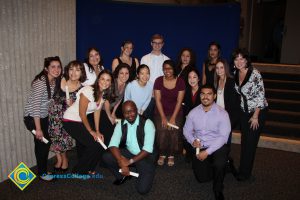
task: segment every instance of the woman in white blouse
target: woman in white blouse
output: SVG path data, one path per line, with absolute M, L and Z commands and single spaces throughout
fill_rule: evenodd
M 102 60 L 100 52 L 97 48 L 93 47 L 92 47 L 88 49 L 87 57 L 84 64 L 86 74 L 87 78 L 85 82 L 82 83 L 83 86 L 92 85 L 94 84 L 96 79 L 100 72 L 104 69 Z

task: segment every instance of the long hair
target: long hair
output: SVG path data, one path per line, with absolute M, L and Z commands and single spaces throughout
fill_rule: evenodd
M 109 70 L 105 69 L 99 73 L 99 74 L 95 82 L 92 87 L 93 87 L 94 91 L 94 97 L 95 101 L 98 101 L 101 94 L 103 98 L 103 99 L 111 101 L 110 100 L 114 98 L 114 90 L 115 86 L 114 85 L 114 81 L 112 73 Z M 108 74 L 111 78 L 111 86 L 108 88 L 102 91 L 100 91 L 99 82 L 99 80 L 103 74 Z
M 232 75 L 230 73 L 229 65 L 227 61 L 225 59 L 221 59 L 221 58 L 217 60 L 216 64 L 221 63 L 224 65 L 225 75 L 225 79 L 229 77 L 230 78 L 232 78 Z M 217 74 L 215 69 L 214 76 L 214 87 L 217 88 L 218 88 L 218 83 L 220 79 L 220 78 Z
M 133 81 L 129 78 L 131 78 L 130 75 L 131 69 L 129 65 L 125 63 L 119 63 L 117 67 L 116 68 L 113 73 L 113 77 L 116 79 L 118 79 L 119 73 L 121 69 L 125 68 L 127 69 L 129 74 L 128 74 L 129 76 L 128 81 L 127 79 L 126 84 L 131 81 Z
M 95 47 L 90 47 L 87 52 L 86 59 L 84 60 L 87 65 L 88 65 L 89 71 L 90 72 L 94 72 L 94 68 L 89 62 L 89 55 L 92 50 L 96 51 L 96 53 L 97 51 L 100 57 L 100 60 L 98 64 L 99 67 L 103 66 L 103 61 L 100 51 Z
M 51 92 L 49 80 L 47 74 L 48 76 L 48 74 L 47 70 L 50 65 L 52 61 L 57 61 L 59 62 L 61 67 L 62 67 L 62 64 L 60 59 L 59 56 L 56 56 L 52 57 L 48 57 L 44 58 L 44 64 L 43 69 L 40 73 L 36 75 L 31 84 L 31 85 L 37 80 L 42 80 L 44 77 L 46 84 L 48 96 L 48 99 L 50 99 L 57 94 L 60 88 L 61 76 L 61 74 L 59 77 L 55 78 L 55 87 L 53 96 L 51 98 Z
M 177 74 L 180 73 L 181 69 L 182 71 L 181 67 L 182 63 L 181 57 L 184 51 L 188 51 L 190 55 L 190 61 L 187 67 L 190 66 L 188 67 L 192 67 L 196 68 L 196 56 L 194 52 L 191 48 L 182 48 L 179 53 L 177 59 L 177 67 L 176 65 Z
M 218 50 L 218 58 L 222 57 L 221 56 L 221 47 L 219 43 L 212 41 L 214 42 L 211 42 L 208 46 L 208 48 L 207 57 L 205 61 L 205 65 L 209 65 L 210 64 L 212 59 L 211 58 L 209 54 L 209 49 L 210 51 L 211 46 L 216 46 Z

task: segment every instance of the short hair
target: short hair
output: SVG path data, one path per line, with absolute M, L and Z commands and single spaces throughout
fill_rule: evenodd
M 163 63 L 162 69 L 165 67 L 163 66 L 167 64 L 172 67 L 173 71 L 173 76 L 176 77 L 177 76 L 176 67 L 174 61 L 170 60 L 165 60 Z
M 138 75 L 141 70 L 145 68 L 148 69 L 148 70 L 150 74 L 150 69 L 146 64 L 143 64 L 139 65 L 136 71 L 137 75 Z
M 158 34 L 154 34 L 151 39 L 151 41 L 155 40 L 156 39 L 161 39 L 164 43 L 164 37 L 162 35 Z
M 201 90 L 200 91 L 202 91 L 202 89 L 211 89 L 215 95 L 217 92 L 214 86 L 210 84 L 206 84 L 202 86 L 201 85 Z M 201 93 L 202 92 L 200 92 L 200 93 Z
M 232 59 L 234 62 L 235 58 L 236 58 L 240 55 L 244 58 L 245 58 L 247 62 L 246 64 L 246 68 L 251 68 L 252 66 L 250 56 L 248 50 L 244 48 L 237 48 L 233 51 L 232 55 Z
M 85 81 L 87 77 L 86 76 L 85 68 L 84 67 L 83 63 L 77 60 L 74 60 L 70 62 L 69 63 L 64 69 L 64 76 L 66 80 L 69 80 L 70 76 L 69 78 L 69 69 L 73 67 L 76 67 L 80 69 L 81 73 L 80 79 L 79 80 L 81 83 Z

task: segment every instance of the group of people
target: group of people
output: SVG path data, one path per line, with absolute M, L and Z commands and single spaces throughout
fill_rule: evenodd
M 145 194 L 150 191 L 154 177 L 156 165 L 162 166 L 166 164 L 171 167 L 175 165 L 175 155 L 184 152 L 187 161 L 192 163 L 192 167 L 196 178 L 200 183 L 213 179 L 213 188 L 216 199 L 224 199 L 223 192 L 223 183 L 227 161 L 229 157 L 232 128 L 241 127 L 241 155 L 239 171 L 236 177 L 240 182 L 251 178 L 256 149 L 261 131 L 264 124 L 265 113 L 268 105 L 266 101 L 263 82 L 260 74 L 251 64 L 248 52 L 243 49 L 236 49 L 233 54 L 233 60 L 235 71 L 232 73 L 227 62 L 221 58 L 221 46 L 213 41 L 209 46 L 207 58 L 203 64 L 202 77 L 197 69 L 195 55 L 192 49 L 184 48 L 180 51 L 177 64 L 161 52 L 165 41 L 161 34 L 154 34 L 151 39 L 152 52 L 142 57 L 139 64 L 138 59 L 131 56 L 134 47 L 132 41 L 125 41 L 121 46 L 121 54 L 112 61 L 112 72 L 103 66 L 101 55 L 97 48 L 90 48 L 84 63 L 76 60 L 72 61 L 65 67 L 63 72 L 62 64 L 58 56 L 45 58 L 43 69 L 32 81 L 30 93 L 25 108 L 24 122 L 28 130 L 35 131 L 35 153 L 40 180 L 51 181 L 52 177 L 47 170 L 47 162 L 49 150 L 56 154 L 55 172 L 68 172 L 68 158 L 66 152 L 73 147 L 73 142 L 75 138 L 78 161 L 71 173 L 86 174 L 96 174 L 95 170 L 98 163 L 104 163 L 116 178 L 114 185 L 121 185 L 129 179 L 129 167 L 135 166 L 139 175 L 136 186 L 138 193 Z M 101 142 L 108 146 L 108 151 L 102 147 Z M 43 143 L 43 138 L 48 139 L 50 143 Z

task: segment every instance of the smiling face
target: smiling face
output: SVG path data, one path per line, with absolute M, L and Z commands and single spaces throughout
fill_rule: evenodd
M 138 74 L 138 82 L 143 85 L 144 85 L 149 81 L 150 77 L 150 72 L 148 68 L 146 67 L 145 67 L 141 69 Z
M 126 43 L 125 45 L 121 47 L 121 49 L 122 53 L 128 56 L 130 56 L 133 50 L 133 44 L 131 43 Z
M 163 67 L 163 71 L 165 78 L 173 78 L 174 76 L 174 71 L 173 67 L 168 64 L 164 64 Z
M 153 51 L 157 52 L 161 51 L 162 48 L 164 44 L 163 39 L 154 39 L 151 43 L 151 44 Z
M 80 68 L 80 66 L 79 66 L 74 65 L 70 67 L 68 71 L 69 79 L 69 80 L 73 81 L 77 81 L 81 78 L 82 72 Z
M 128 69 L 123 67 L 123 68 L 120 69 L 118 75 L 118 80 L 122 83 L 126 83 L 128 81 L 129 77 L 129 71 Z
M 213 104 L 215 97 L 216 99 L 216 93 L 215 95 L 213 89 L 209 88 L 202 88 L 201 91 L 200 95 L 201 103 L 203 106 L 204 107 L 209 108 Z
M 48 74 L 47 75 L 49 80 L 53 80 L 55 78 L 59 77 L 61 75 L 62 69 L 61 65 L 59 61 L 51 61 L 49 66 L 46 68 L 44 69 L 46 70 Z
M 89 62 L 92 66 L 96 66 L 100 63 L 101 59 L 99 52 L 93 49 L 89 52 L 88 56 L 88 60 Z
M 215 71 L 216 71 L 217 76 L 222 77 L 226 76 L 225 75 L 225 67 L 223 63 L 222 62 L 218 62 L 216 65 Z
M 234 58 L 234 63 L 235 67 L 239 70 L 244 69 L 247 67 L 247 60 L 240 54 L 239 53 L 235 59 Z
M 188 77 L 188 82 L 191 87 L 194 88 L 194 87 L 198 87 L 199 81 L 200 81 L 198 76 L 197 73 L 194 72 L 194 71 L 190 71 L 192 72 L 189 72 Z
M 124 117 L 129 123 L 133 124 L 135 122 L 137 115 L 137 108 L 135 104 L 133 104 L 135 103 L 131 101 L 127 101 L 123 103 L 122 110 Z
M 109 74 L 105 73 L 103 73 L 100 77 L 98 82 L 100 90 L 101 91 L 102 91 L 109 88 L 111 86 L 112 80 L 111 76 Z
M 181 57 L 181 61 L 183 66 L 186 66 L 190 63 L 191 59 L 191 53 L 188 51 L 186 50 L 182 52 Z

